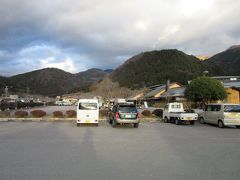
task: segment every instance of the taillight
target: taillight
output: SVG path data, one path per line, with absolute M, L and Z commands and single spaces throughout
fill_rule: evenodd
M 119 117 L 119 113 L 117 111 L 115 114 L 115 118 L 118 119 Z
M 138 111 L 137 116 L 138 120 L 140 117 L 140 113 Z

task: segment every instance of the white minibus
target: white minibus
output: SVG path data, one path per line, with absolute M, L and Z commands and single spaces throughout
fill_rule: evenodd
M 77 126 L 80 126 L 80 124 L 87 123 L 96 124 L 96 126 L 98 126 L 99 118 L 99 104 L 97 99 L 79 99 L 77 109 Z
M 218 125 L 219 128 L 223 128 L 225 126 L 236 126 L 238 129 L 240 126 L 240 105 L 238 104 L 208 104 L 203 111 L 200 116 L 200 123 L 209 123 Z

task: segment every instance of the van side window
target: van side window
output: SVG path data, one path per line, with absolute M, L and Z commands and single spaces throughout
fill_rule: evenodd
M 221 105 L 212 105 L 211 107 L 211 111 L 220 111 L 221 109 Z
M 216 110 L 219 111 L 221 110 L 221 105 L 216 105 Z
M 206 110 L 207 111 L 211 111 L 211 105 L 207 105 Z

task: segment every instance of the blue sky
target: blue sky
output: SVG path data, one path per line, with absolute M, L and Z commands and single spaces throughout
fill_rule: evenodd
M 190 54 L 210 56 L 224 50 L 232 45 L 240 44 L 240 1 L 232 0 L 132 0 L 55 0 L 51 1 L 47 0 L 0 0 L 0 75 L 8 76 L 26 72 L 47 67 L 56 67 L 72 73 L 76 73 L 91 68 L 100 68 L 104 69 L 115 68 L 121 64 L 130 57 L 144 51 L 176 48 Z

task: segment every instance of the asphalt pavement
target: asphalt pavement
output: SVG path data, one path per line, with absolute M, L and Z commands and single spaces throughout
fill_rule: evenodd
M 177 126 L 173 124 L 166 124 L 159 122 L 149 122 L 141 123 L 138 129 L 133 128 L 130 126 L 122 126 L 115 129 L 111 127 L 105 122 L 101 122 L 100 127 L 90 126 L 77 127 L 74 123 L 66 122 L 0 122 L 0 180 L 114 180 L 184 180 L 202 180 L 206 179 L 223 180 L 227 179 L 232 180 L 240 180 L 240 129 L 230 128 L 220 129 L 214 126 L 197 124 L 193 126 L 189 125 L 183 125 Z

